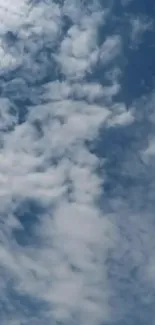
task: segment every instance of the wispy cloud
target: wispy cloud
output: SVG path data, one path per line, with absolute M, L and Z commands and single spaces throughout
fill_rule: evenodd
M 114 245 L 116 239 L 115 228 L 113 224 L 99 208 L 97 202 L 101 194 L 102 184 L 96 170 L 101 162 L 88 148 L 85 142 L 94 140 L 102 126 L 106 124 L 111 112 L 104 104 L 104 96 L 112 96 L 113 90 L 106 93 L 104 87 L 98 83 L 90 83 L 86 81 L 86 74 L 91 72 L 99 57 L 100 49 L 97 36 L 99 26 L 105 13 L 93 6 L 83 11 L 81 6 L 76 12 L 76 1 L 66 1 L 64 6 L 53 3 L 39 3 L 33 6 L 29 10 L 25 2 L 21 10 L 22 21 L 16 30 L 16 39 L 11 38 L 12 44 L 11 49 L 6 47 L 8 40 L 3 38 L 1 50 L 4 59 L 1 63 L 1 71 L 9 73 L 18 66 L 19 73 L 7 82 L 7 87 L 3 84 L 4 98 L 1 99 L 1 128 L 2 136 L 0 168 L 1 219 L 3 223 L 1 229 L 1 245 L 0 249 L 1 277 L 3 282 L 3 271 L 8 275 L 5 281 L 6 285 L 1 288 L 1 294 L 8 299 L 7 305 L 16 310 L 5 314 L 3 324 L 10 324 L 35 323 L 31 309 L 30 299 L 36 301 L 36 306 L 41 302 L 41 307 L 37 317 L 37 324 L 41 318 L 43 323 L 55 321 L 98 324 L 103 320 L 108 320 L 111 314 L 109 302 L 111 291 L 108 281 L 104 263 L 109 249 Z M 32 104 L 26 104 L 26 114 L 22 124 L 19 119 L 21 107 L 17 105 L 17 89 L 21 89 L 18 100 L 29 100 L 26 90 L 31 93 L 29 99 Z M 16 297 L 25 297 L 25 301 L 28 311 L 24 312 L 24 306 L 17 311 L 15 305 Z M 63 74 L 63 82 L 52 76 L 52 64 L 58 64 L 58 74 Z M 64 13 L 72 23 L 65 34 L 63 33 Z M 8 4 L 8 11 L 12 18 L 18 4 L 13 9 Z M 31 213 L 30 202 L 41 207 Z M 28 235 L 27 222 L 30 222 L 31 239 Z M 17 26 L 12 19 L 13 32 Z M 42 81 L 48 74 L 48 81 Z M 11 27 L 4 23 L 6 30 Z M 40 86 L 34 84 L 38 79 Z M 36 92 L 39 86 L 40 93 Z M 22 240 L 25 236 L 25 245 Z M 12 289 L 12 298 L 9 294 Z M 8 282 L 12 283 L 11 288 Z
M 101 52 L 100 56 L 101 62 L 105 65 L 107 65 L 109 63 L 119 55 L 120 55 L 121 49 L 121 37 L 118 35 L 108 36 L 107 38 L 103 44 L 101 48 Z
M 132 44 L 137 46 L 142 40 L 142 38 L 146 32 L 152 29 L 153 25 L 151 19 L 147 17 L 139 15 L 140 16 L 134 17 L 132 17 L 130 21 L 131 27 L 131 34 L 130 36 Z
M 130 193 L 122 193 L 121 182 L 125 182 L 127 177 L 133 182 L 132 174 L 139 178 L 144 172 L 145 162 L 143 156 L 148 156 L 152 149 L 143 150 L 139 144 L 139 132 L 132 132 L 132 128 L 137 122 L 139 131 L 141 122 L 136 106 L 127 110 L 125 104 L 114 100 L 121 87 L 117 78 L 120 71 L 116 60 L 122 53 L 122 37 L 117 33 L 109 32 L 102 43 L 99 33 L 100 28 L 106 28 L 107 8 L 95 1 L 88 5 L 72 0 L 67 0 L 63 3 L 54 1 L 26 2 L 14 2 L 14 6 L 9 2 L 0 1 L 0 9 L 4 15 L 0 52 L 1 57 L 0 74 L 2 78 L 0 109 L 1 150 L 0 155 L 0 242 L 0 292 L 2 299 L 2 325 L 27 324 L 68 323 L 96 325 L 106 322 L 122 319 L 127 308 L 125 303 L 124 313 L 121 304 L 121 293 L 118 288 L 121 278 L 125 279 L 125 275 L 135 271 L 138 264 L 143 264 L 145 252 L 140 246 L 141 241 L 149 247 L 150 243 L 148 237 L 151 226 L 140 217 L 140 208 L 137 213 L 137 204 L 133 213 L 131 201 L 135 193 L 133 186 Z M 115 147 L 115 139 L 123 142 L 123 138 L 129 138 L 128 131 L 136 137 L 136 149 L 127 151 L 125 144 L 123 154 L 118 142 Z M 96 67 L 106 67 L 109 73 L 108 85 L 101 83 L 97 78 L 91 79 Z M 119 184 L 113 183 L 113 189 L 110 196 L 106 199 L 106 185 L 110 187 L 111 172 L 115 176 L 115 167 L 121 179 Z M 105 134 L 102 140 L 103 159 L 91 148 L 91 144 L 98 140 L 101 133 Z M 132 37 L 136 39 L 140 29 L 133 24 Z M 116 156 L 118 150 L 121 157 L 119 167 Z M 110 149 L 107 138 L 113 143 L 114 150 Z M 146 240 L 142 234 L 145 230 L 147 226 Z M 6 10 L 10 18 L 4 19 Z M 107 199 L 104 207 L 101 201 Z M 111 166 L 113 159 L 116 167 Z M 139 156 L 134 153 L 137 149 Z

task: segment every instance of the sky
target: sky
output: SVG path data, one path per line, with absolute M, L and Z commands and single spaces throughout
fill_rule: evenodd
M 0 0 L 0 250 L 0 325 L 155 325 L 154 305 L 155 301 L 155 167 L 155 84 L 154 80 L 155 70 L 154 60 L 155 54 L 155 45 L 154 41 L 155 25 L 154 21 L 155 7 L 153 0 L 88 0 Z

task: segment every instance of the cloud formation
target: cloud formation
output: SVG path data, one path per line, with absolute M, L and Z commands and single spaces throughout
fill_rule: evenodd
M 150 162 L 150 155 L 154 154 L 154 136 L 150 140 L 150 145 L 146 150 L 143 142 L 141 148 L 140 135 L 142 116 L 138 116 L 138 102 L 127 110 L 126 105 L 116 99 L 121 88 L 119 81 L 119 56 L 124 55 L 122 36 L 115 32 L 106 32 L 106 36 L 103 40 L 99 30 L 106 30 L 111 10 L 97 1 L 90 1 L 90 5 L 72 0 L 63 1 L 14 2 L 14 6 L 9 2 L 0 1 L 0 10 L 3 14 L 0 51 L 1 59 L 0 71 L 1 83 L 0 116 L 1 147 L 0 156 L 0 265 L 1 321 L 2 325 L 51 324 L 57 323 L 98 325 L 122 321 L 129 309 L 127 300 L 122 308 L 122 285 L 132 272 L 135 277 L 130 288 L 134 287 L 137 273 L 143 281 L 146 274 L 151 278 L 153 273 L 154 265 L 150 258 L 150 267 L 139 271 L 138 266 L 144 264 L 146 252 L 140 246 L 141 241 L 149 250 L 150 244 L 148 236 L 152 222 L 151 216 L 147 224 L 144 217 L 140 217 L 140 198 L 135 199 L 132 210 L 130 201 L 134 199 L 135 191 L 132 184 L 136 181 L 141 192 L 145 189 L 139 180 L 145 173 L 145 164 Z M 105 75 L 105 83 L 95 76 L 96 70 L 100 67 Z M 103 143 L 96 154 L 94 148 L 98 140 Z M 132 34 L 137 38 L 137 27 L 133 26 Z M 124 139 L 129 140 L 129 146 L 122 144 Z M 125 183 L 129 182 L 127 192 L 123 187 Z M 129 139 L 133 135 L 136 145 Z M 137 122 L 138 128 L 133 129 Z
M 5 284 L 1 289 L 2 296 L 7 299 L 4 303 L 9 313 L 3 312 L 3 324 L 7 323 L 12 325 L 14 321 L 18 324 L 35 323 L 34 314 L 31 309 L 32 301 L 36 302 L 36 306 L 42 305 L 36 315 L 37 325 L 42 318 L 41 323 L 52 322 L 68 322 L 96 324 L 109 319 L 111 312 L 109 303 L 110 291 L 104 264 L 108 251 L 115 243 L 115 227 L 96 204 L 101 193 L 102 183 L 97 173 L 97 169 L 100 163 L 98 158 L 90 151 L 86 142 L 92 142 L 98 134 L 100 128 L 106 124 L 111 115 L 110 110 L 104 105 L 105 89 L 98 83 L 86 82 L 86 74 L 91 73 L 100 56 L 100 49 L 97 38 L 98 28 L 103 23 L 104 11 L 99 10 L 94 6 L 87 8 L 79 8 L 76 14 L 76 2 L 67 0 L 63 6 L 52 2 L 41 2 L 29 8 L 25 3 L 19 13 L 18 2 L 14 8 L 0 4 L 4 11 L 9 10 L 11 25 L 4 24 L 5 29 L 1 49 L 4 60 L 1 60 L 1 71 L 10 74 L 8 81 L 3 82 L 1 104 L 1 130 L 2 134 L 0 168 L 1 220 L 2 220 L 0 253 L 1 277 L 4 281 L 5 272 Z M 22 306 L 17 309 L 16 300 L 25 299 L 26 307 Z M 67 27 L 67 31 L 63 33 L 64 16 L 71 22 Z M 15 12 L 21 19 L 18 25 L 13 22 Z M 104 52 L 108 51 L 108 44 L 104 44 Z M 58 71 L 52 71 L 55 64 Z M 23 113 L 23 123 L 19 121 Z M 8 40 L 12 46 L 7 48 Z M 49 70 L 48 79 L 44 81 Z M 21 114 L 23 104 L 25 108 Z M 63 76 L 62 82 L 59 75 Z

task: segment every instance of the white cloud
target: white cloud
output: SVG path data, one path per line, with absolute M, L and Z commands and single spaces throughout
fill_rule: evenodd
M 0 10 L 1 14 L 3 17 L 5 28 L 7 25 L 7 23 L 9 23 L 7 15 L 8 13 L 10 20 L 12 19 L 13 24 L 17 23 L 18 24 L 20 20 L 20 17 L 25 17 L 26 13 L 26 12 L 28 9 L 27 5 L 25 0 L 19 1 L 20 0 L 15 0 L 12 4 L 12 1 L 10 0 L 1 0 L 0 3 Z M 16 21 L 14 20 L 15 18 L 16 20 Z
M 117 231 L 109 215 L 99 208 L 97 203 L 102 192 L 102 182 L 97 172 L 101 162 L 89 149 L 85 142 L 94 140 L 98 135 L 100 128 L 108 125 L 110 118 L 113 125 L 121 124 L 125 125 L 133 120 L 130 114 L 118 109 L 120 115 L 116 114 L 113 107 L 106 107 L 104 99 L 111 98 L 119 91 L 119 86 L 116 81 L 104 88 L 100 83 L 90 83 L 84 79 L 96 63 L 100 54 L 103 65 L 112 61 L 121 52 L 121 40 L 119 36 L 108 37 L 100 50 L 98 42 L 98 30 L 104 13 L 92 6 L 90 11 L 79 9 L 76 16 L 77 1 L 66 1 L 63 8 L 53 2 L 48 1 L 32 6 L 28 12 L 25 1 L 21 10 L 24 17 L 23 26 L 19 17 L 20 28 L 19 35 L 24 48 L 20 59 L 21 47 L 18 48 L 12 53 L 21 67 L 21 77 L 25 83 L 43 79 L 46 68 L 47 61 L 42 58 L 39 63 L 35 63 L 35 55 L 48 45 L 50 49 L 49 59 L 51 64 L 54 57 L 64 78 L 63 82 L 57 81 L 51 81 L 40 87 L 42 91 L 35 106 L 27 105 L 28 112 L 23 123 L 18 125 L 18 115 L 12 114 L 11 108 L 15 109 L 10 99 L 1 98 L 0 109 L 3 119 L 2 129 L 13 128 L 7 132 L 3 132 L 0 156 L 0 207 L 2 224 L 0 238 L 1 242 L 0 249 L 0 282 L 3 282 L 3 269 L 6 273 L 9 280 L 13 282 L 13 289 L 16 294 L 41 301 L 42 308 L 36 319 L 21 308 L 21 312 L 10 314 L 2 324 L 14 324 L 14 317 L 16 324 L 42 323 L 48 317 L 49 322 L 60 321 L 67 323 L 74 319 L 75 323 L 95 325 L 108 321 L 111 317 L 113 309 L 109 302 L 112 293 L 112 289 L 108 279 L 107 270 L 105 263 L 109 250 L 113 249 L 117 241 Z M 23 229 L 17 217 L 17 209 L 23 204 L 24 215 L 24 203 L 30 199 L 43 206 L 43 212 L 38 212 L 38 223 L 34 227 L 34 244 L 23 246 L 16 240 L 15 230 Z M 63 35 L 62 12 L 73 15 L 73 26 Z M 2 60 L 2 70 L 5 66 L 9 74 L 12 69 L 12 62 L 9 56 L 7 64 Z M 8 297 L 7 288 L 0 288 L 2 296 Z M 5 52 L 5 58 L 10 54 L 9 49 L 0 48 L 0 51 Z M 18 26 L 12 18 L 11 23 L 14 29 Z M 7 22 L 3 22 L 6 32 L 8 28 Z M 15 8 L 19 6 L 16 1 Z M 56 51 L 55 45 L 59 45 Z
M 132 115 L 131 111 L 125 111 L 120 114 L 115 116 L 112 116 L 111 120 L 110 118 L 108 124 L 110 126 L 126 126 L 132 124 L 134 120 L 134 116 Z
M 60 65 L 63 73 L 69 78 L 83 78 L 86 72 L 89 72 L 96 63 L 98 59 L 99 54 L 99 50 L 97 44 L 97 29 L 99 25 L 102 16 L 102 12 L 94 13 L 88 15 L 83 15 L 79 23 L 74 25 L 68 30 L 67 35 L 63 40 L 60 46 L 60 51 L 58 56 L 56 56 L 56 60 Z

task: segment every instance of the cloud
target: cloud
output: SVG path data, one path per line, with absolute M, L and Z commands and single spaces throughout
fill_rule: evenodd
M 144 156 L 148 157 L 154 150 L 144 145 L 143 138 L 147 133 L 147 127 L 143 125 L 147 109 L 143 107 L 143 114 L 139 108 L 138 103 L 126 109 L 126 104 L 115 99 L 121 88 L 118 77 L 121 73 L 117 59 L 122 55 L 123 39 L 116 31 L 107 33 L 104 42 L 98 30 L 106 28 L 106 9 L 94 0 L 89 6 L 73 0 L 68 0 L 63 3 L 52 1 L 29 3 L 23 2 L 22 8 L 16 0 L 18 18 L 10 18 L 10 26 L 4 18 L 0 51 L 1 55 L 2 94 L 0 102 L 0 124 L 1 140 L 0 163 L 0 242 L 0 292 L 3 305 L 2 324 L 36 324 L 67 323 L 97 325 L 103 323 L 123 321 L 132 313 L 139 314 L 140 306 L 136 310 L 134 296 L 138 297 L 142 307 L 149 291 L 148 282 L 143 278 L 149 274 L 153 275 L 154 265 L 151 253 L 149 257 L 150 273 L 146 266 L 148 253 L 153 251 L 154 233 L 152 213 L 147 210 L 155 184 L 151 180 L 151 171 L 147 175 Z M 106 66 L 107 84 L 95 77 L 96 65 L 100 71 Z M 14 10 L 9 2 L 7 6 L 10 17 L 14 17 Z M 140 30 L 133 27 L 133 38 L 137 37 Z M 101 143 L 97 153 L 94 149 L 98 141 Z M 5 3 L 1 1 L 0 6 L 5 8 Z M 7 34 L 10 28 L 13 34 Z M 150 139 L 154 139 L 151 133 Z
M 131 110 L 130 108 L 130 111 L 127 111 L 125 107 L 121 107 L 120 103 L 119 105 L 119 109 L 118 113 L 116 109 L 116 114 L 114 117 L 114 113 L 110 119 L 109 117 L 109 121 L 108 125 L 111 126 L 119 126 L 119 128 L 122 124 L 122 126 L 126 126 L 132 124 L 134 120 L 134 115 Z
M 100 58 L 103 65 L 107 65 L 108 64 L 113 60 L 120 54 L 121 50 L 121 37 L 118 35 L 113 35 L 108 37 L 107 37 L 102 46 L 100 52 Z
M 22 6 L 18 28 L 12 17 L 12 28 L 3 22 L 5 27 L 1 49 L 2 54 L 1 67 L 2 73 L 7 73 L 9 79 L 3 82 L 1 104 L 1 142 L 0 162 L 1 230 L 0 263 L 1 267 L 0 278 L 7 284 L 1 287 L 1 296 L 6 298 L 5 305 L 9 312 L 3 312 L 3 324 L 19 324 L 55 322 L 67 323 L 72 321 L 83 324 L 87 323 L 97 325 L 103 320 L 107 321 L 111 316 L 111 309 L 109 302 L 111 291 L 107 276 L 104 262 L 108 253 L 108 249 L 112 248 L 116 239 L 116 230 L 114 225 L 98 207 L 97 202 L 102 190 L 102 183 L 97 173 L 100 161 L 89 149 L 86 143 L 94 140 L 98 135 L 100 128 L 106 125 L 108 118 L 111 113 L 104 103 L 104 97 L 111 98 L 117 90 L 115 84 L 105 88 L 98 83 L 86 81 L 86 74 L 92 70 L 96 63 L 100 52 L 97 35 L 103 13 L 93 6 L 87 11 L 75 14 L 76 3 L 72 1 L 66 1 L 63 7 L 53 2 L 39 3 L 27 8 L 26 3 Z M 72 25 L 63 33 L 64 14 L 70 16 L 74 10 L 74 15 Z M 58 77 L 52 75 L 54 64 L 58 66 Z M 9 27 L 17 32 L 16 37 L 12 34 L 6 36 Z M 37 313 L 31 310 L 32 301 L 38 309 Z M 25 299 L 19 307 L 15 301 Z M 10 7 L 10 15 L 14 16 L 14 10 Z M 59 77 L 59 73 L 63 74 L 63 82 Z M 21 109 L 24 115 L 21 122 Z M 49 70 L 48 79 L 44 79 Z M 12 46 L 7 46 L 9 41 Z M 25 111 L 22 106 L 26 106 Z
M 8 26 L 14 27 L 17 23 L 17 25 L 21 23 L 21 19 L 26 15 L 28 7 L 25 1 L 21 1 L 17 0 L 13 3 L 9 0 L 3 1 L 5 0 L 1 0 L 0 3 L 0 9 L 1 15 L 0 13 L 1 19 L 1 23 L 4 24 L 4 25 L 5 30 Z
M 138 45 L 140 41 L 141 42 L 143 35 L 147 32 L 152 29 L 152 23 L 151 19 L 140 15 L 136 17 L 132 17 L 130 22 L 131 26 L 131 35 L 130 33 L 131 42 L 134 42 L 132 43 Z

